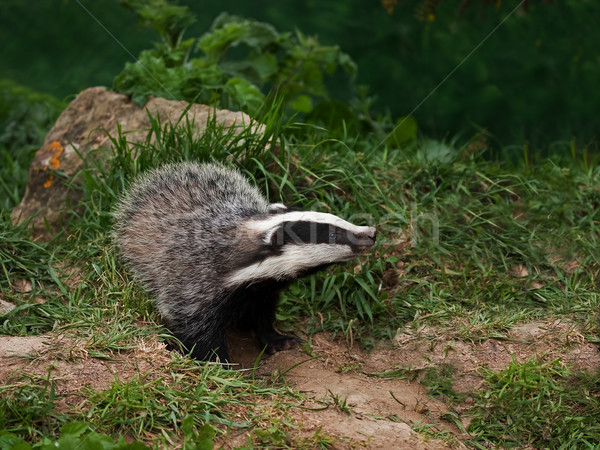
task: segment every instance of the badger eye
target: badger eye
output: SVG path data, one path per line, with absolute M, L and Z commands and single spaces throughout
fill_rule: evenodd
M 336 238 L 336 234 L 335 232 L 331 232 L 329 235 L 329 238 L 333 240 Z

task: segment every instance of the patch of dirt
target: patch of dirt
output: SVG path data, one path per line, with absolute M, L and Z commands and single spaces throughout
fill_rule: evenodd
M 597 346 L 588 342 L 574 323 L 563 321 L 540 321 L 516 326 L 502 339 L 489 339 L 478 342 L 467 342 L 450 338 L 448 330 L 430 327 L 399 330 L 395 341 L 366 353 L 326 334 L 316 335 L 311 341 L 312 357 L 300 348 L 257 359 L 261 353 L 252 337 L 241 335 L 230 335 L 231 357 L 259 378 L 274 380 L 276 385 L 286 384 L 299 390 L 304 397 L 290 406 L 289 414 L 294 425 L 289 432 L 294 439 L 309 441 L 314 436 L 322 433 L 334 439 L 334 448 L 419 449 L 462 448 L 460 440 L 466 438 L 454 424 L 443 417 L 448 411 L 458 415 L 466 427 L 468 420 L 460 414 L 471 406 L 472 400 L 468 395 L 479 390 L 483 383 L 482 367 L 497 371 L 507 368 L 512 360 L 525 361 L 532 357 L 547 359 L 562 358 L 563 362 L 574 370 L 600 371 L 600 353 Z M 34 337 L 0 337 L 0 383 L 8 384 L 17 380 L 24 374 L 44 380 L 50 373 L 60 397 L 59 408 L 72 408 L 85 400 L 80 391 L 86 386 L 98 390 L 109 389 L 116 377 L 125 382 L 136 376 L 158 376 L 171 360 L 170 352 L 159 342 L 140 342 L 135 350 L 116 355 L 110 359 L 100 359 L 89 356 L 84 345 L 75 341 L 49 335 Z M 453 378 L 455 392 L 468 394 L 464 403 L 450 405 L 428 396 L 426 388 L 420 383 L 418 374 L 424 369 L 437 368 L 448 364 L 454 369 Z M 219 439 L 217 443 L 228 449 L 248 444 L 248 431 L 231 432 Z M 402 369 L 418 375 L 411 380 L 380 376 L 386 371 Z M 430 438 L 412 429 L 416 423 L 441 436 L 451 436 L 445 441 Z M 260 401 L 268 405 L 268 398 Z
M 122 381 L 127 381 L 138 375 L 150 373 L 164 367 L 171 358 L 164 345 L 157 342 L 150 349 L 142 342 L 134 352 L 116 355 L 114 359 L 101 359 L 90 357 L 82 345 L 74 341 L 49 335 L 20 337 L 8 336 L 0 336 L 0 385 L 25 382 L 23 376 L 30 378 L 33 382 L 45 380 L 49 377 L 55 382 L 55 388 L 59 398 L 56 405 L 59 410 L 68 411 L 83 400 L 81 392 L 84 387 L 100 390 L 108 389 L 117 378 Z
M 260 375 L 282 374 L 287 383 L 299 389 L 307 399 L 304 409 L 298 409 L 296 418 L 302 426 L 301 433 L 306 436 L 313 434 L 320 428 L 329 435 L 335 438 L 342 448 L 353 445 L 369 448 L 441 449 L 449 447 L 445 443 L 424 437 L 411 428 L 411 424 L 419 422 L 426 424 L 441 424 L 433 428 L 458 433 L 458 429 L 439 418 L 449 410 L 443 403 L 429 399 L 425 388 L 418 383 L 404 380 L 392 380 L 367 375 L 358 369 L 364 362 L 365 355 L 341 350 L 340 345 L 327 341 L 326 336 L 318 336 L 313 341 L 313 351 L 322 357 L 312 359 L 300 350 L 281 352 L 266 360 L 259 370 Z
M 21 370 L 26 363 L 28 356 L 36 353 L 44 348 L 49 337 L 41 336 L 24 337 L 12 336 L 2 336 L 0 339 L 0 383 L 6 384 L 13 374 Z
M 282 352 L 262 359 L 258 365 L 256 374 L 261 377 L 270 377 L 294 387 L 302 393 L 306 400 L 298 404 L 292 412 L 297 428 L 297 437 L 307 439 L 320 430 L 335 439 L 335 448 L 406 449 L 440 449 L 462 447 L 458 444 L 453 445 L 434 439 L 430 439 L 412 429 L 410 425 L 418 423 L 432 426 L 431 432 L 448 432 L 454 435 L 461 434 L 456 426 L 439 417 L 450 410 L 444 403 L 429 398 L 426 390 L 419 382 L 385 378 L 369 375 L 366 369 L 371 356 L 358 349 L 348 349 L 345 343 L 331 340 L 331 336 L 324 333 L 312 338 L 311 351 L 317 356 L 311 357 L 300 348 Z M 252 369 L 261 353 L 253 338 L 242 334 L 233 333 L 229 337 L 229 346 L 232 359 L 239 362 L 241 368 Z M 221 441 L 226 448 L 234 448 L 247 442 L 244 438 L 235 442 Z M 381 372 L 395 368 L 390 365 L 386 369 L 372 371 Z
M 299 410 L 297 417 L 301 424 L 303 433 L 314 433 L 319 427 L 345 445 L 359 445 L 369 448 L 437 448 L 460 447 L 459 439 L 466 438 L 455 425 L 444 419 L 444 415 L 450 411 L 457 413 L 464 427 L 468 427 L 469 419 L 460 415 L 472 405 L 471 394 L 480 390 L 484 382 L 483 369 L 498 371 L 506 369 L 512 361 L 523 362 L 535 357 L 550 360 L 561 358 L 564 364 L 574 370 L 587 370 L 594 372 L 600 371 L 600 352 L 598 346 L 587 341 L 578 326 L 568 321 L 551 320 L 522 324 L 514 328 L 502 339 L 487 339 L 480 342 L 468 342 L 449 337 L 452 331 L 428 326 L 414 332 L 410 327 L 399 331 L 394 342 L 380 347 L 368 353 L 355 349 L 349 349 L 345 342 L 333 341 L 325 333 L 314 337 L 311 343 L 313 352 L 319 357 L 312 359 L 299 349 L 278 353 L 260 363 L 259 374 L 264 376 L 282 373 L 286 382 L 300 390 L 313 405 L 330 405 L 325 411 Z M 444 365 L 453 367 L 453 389 L 467 398 L 460 404 L 447 405 L 441 401 L 430 399 L 424 386 L 419 383 L 419 373 L 428 368 L 438 369 Z M 432 439 L 428 440 L 411 429 L 410 424 L 434 425 L 429 431 L 452 434 L 457 440 L 447 443 Z M 244 367 L 252 367 L 259 349 L 251 350 L 251 343 L 246 340 L 240 346 L 241 354 L 232 353 Z M 416 381 L 380 378 L 377 374 L 403 368 L 416 374 Z M 344 402 L 350 413 L 345 413 L 336 408 L 335 400 Z

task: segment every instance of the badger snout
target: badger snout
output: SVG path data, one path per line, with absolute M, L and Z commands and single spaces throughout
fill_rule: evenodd
M 376 228 L 372 227 L 364 227 L 364 231 L 359 233 L 354 233 L 354 245 L 356 253 L 363 253 L 367 251 L 375 244 L 377 232 Z

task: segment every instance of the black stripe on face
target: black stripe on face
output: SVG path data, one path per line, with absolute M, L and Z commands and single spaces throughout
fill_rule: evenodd
M 357 237 L 350 232 L 344 229 L 331 224 L 306 221 L 296 221 L 292 222 L 283 222 L 272 238 L 272 243 L 276 245 L 282 245 L 293 244 L 297 245 L 308 244 L 333 244 L 353 246 L 357 245 Z
M 297 222 L 286 222 L 283 224 L 284 236 L 284 243 L 307 244 L 330 244 L 335 242 L 335 231 L 330 229 L 335 228 L 327 224 L 304 221 L 299 221 Z

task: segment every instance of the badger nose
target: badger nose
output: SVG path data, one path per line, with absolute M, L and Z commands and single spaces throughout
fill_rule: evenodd
M 374 227 L 368 227 L 364 232 L 357 236 L 359 241 L 359 246 L 361 247 L 360 251 L 365 251 L 374 245 L 376 238 L 377 232 Z
M 361 238 L 367 246 L 368 245 L 372 245 L 374 244 L 376 239 L 377 231 L 374 227 L 368 227 L 361 236 Z
M 376 228 L 372 227 L 369 227 L 368 232 L 367 230 L 366 236 L 373 241 L 373 243 L 375 242 L 377 234 L 377 232 Z

